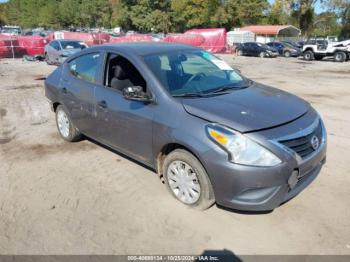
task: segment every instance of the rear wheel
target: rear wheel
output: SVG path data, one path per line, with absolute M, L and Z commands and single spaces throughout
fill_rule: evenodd
M 337 62 L 344 62 L 346 59 L 346 54 L 344 52 L 340 51 L 339 51 L 335 53 L 334 56 L 334 61 Z
M 63 139 L 69 142 L 74 142 L 79 141 L 82 137 L 81 133 L 78 131 L 70 119 L 63 106 L 59 105 L 56 110 L 56 123 L 58 130 L 60 134 Z
M 175 198 L 184 204 L 196 209 L 205 210 L 214 204 L 215 200 L 211 183 L 204 168 L 197 158 L 187 151 L 182 149 L 176 149 L 165 158 L 163 165 L 163 171 L 164 179 L 168 189 Z
M 314 53 L 312 51 L 308 50 L 309 51 L 305 51 L 303 55 L 304 60 L 309 61 L 314 60 Z
M 289 58 L 291 56 L 291 52 L 289 51 L 285 51 L 284 53 L 284 57 Z

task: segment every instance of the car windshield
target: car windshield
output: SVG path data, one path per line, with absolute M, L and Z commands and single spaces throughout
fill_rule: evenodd
M 76 41 L 61 41 L 62 50 L 63 49 L 83 49 L 87 46 L 84 43 Z
M 206 51 L 188 50 L 186 51 L 180 51 L 163 54 L 145 56 L 144 61 L 153 73 L 173 97 L 190 97 L 203 96 L 223 93 L 231 90 L 243 88 L 249 86 L 249 81 L 243 77 L 236 71 L 233 69 L 224 61 Z
M 287 47 L 295 49 L 295 46 L 288 42 L 283 42 L 283 45 Z
M 295 48 L 298 47 L 296 43 L 292 42 L 284 42 L 282 43 L 286 45 L 286 46 Z

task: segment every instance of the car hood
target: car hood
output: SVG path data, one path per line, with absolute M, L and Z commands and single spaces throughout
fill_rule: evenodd
M 253 83 L 250 87 L 233 91 L 227 94 L 201 98 L 186 98 L 182 99 L 182 103 L 186 111 L 192 115 L 206 120 L 210 122 L 218 123 L 229 127 L 242 133 L 275 127 L 292 121 L 302 116 L 309 110 L 310 106 L 307 102 L 293 95 L 283 91 L 256 83 Z

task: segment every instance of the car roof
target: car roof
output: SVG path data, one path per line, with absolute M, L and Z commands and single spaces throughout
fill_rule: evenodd
M 170 52 L 184 50 L 203 50 L 189 45 L 170 43 L 145 42 L 142 43 L 126 43 L 110 44 L 95 46 L 91 47 L 90 50 L 92 49 L 99 50 L 107 50 L 105 49 L 111 50 L 129 52 L 142 56 Z

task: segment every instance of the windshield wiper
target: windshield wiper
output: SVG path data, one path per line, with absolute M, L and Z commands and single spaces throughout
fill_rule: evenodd
M 236 86 L 230 85 L 226 85 L 221 87 L 220 87 L 214 90 L 210 90 L 207 92 L 205 93 L 208 94 L 225 93 L 227 93 L 226 91 L 234 89 L 239 89 L 241 88 Z
M 221 93 L 226 94 L 227 92 L 228 91 L 233 90 L 237 90 L 245 88 L 252 84 L 250 80 L 247 85 L 243 85 L 239 86 L 235 85 L 225 85 L 215 89 L 216 90 L 210 90 L 205 93 L 206 94 L 219 94 Z
M 199 93 L 183 93 L 185 94 L 181 94 L 173 95 L 173 97 L 203 97 L 205 96 Z

